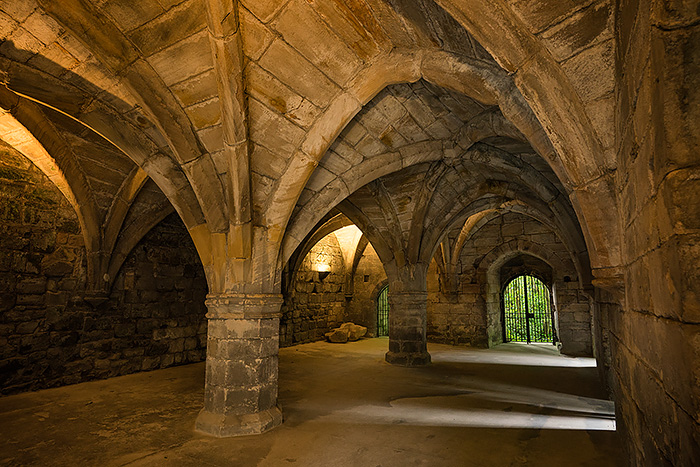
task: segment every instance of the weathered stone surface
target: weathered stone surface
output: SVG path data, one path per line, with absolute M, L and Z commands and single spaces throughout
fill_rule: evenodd
M 295 50 L 279 39 L 273 41 L 259 61 L 258 64 L 300 95 L 308 99 L 319 107 L 325 107 L 338 90 L 336 85 Z
M 159 49 L 167 47 L 190 36 L 194 33 L 204 28 L 206 23 L 206 9 L 203 0 L 189 0 L 181 3 L 176 7 L 169 10 L 165 13 L 142 25 L 128 34 L 129 37 L 145 56 L 149 56 Z
M 251 95 L 265 104 L 269 107 L 276 110 L 293 122 L 303 127 L 307 128 L 313 123 L 320 113 L 318 108 L 283 84 L 272 75 L 258 66 L 254 63 L 250 63 L 246 69 L 247 76 L 251 83 L 248 91 Z
M 357 1 L 340 1 L 336 0 L 327 2 L 316 0 L 310 3 L 316 11 L 338 36 L 340 36 L 344 43 L 354 51 L 362 60 L 366 61 L 375 55 L 380 51 L 380 46 L 385 45 L 386 35 L 374 18 L 370 7 L 363 2 Z M 356 26 L 358 19 L 364 23 L 364 27 L 360 29 Z
M 200 412 L 195 425 L 195 430 L 205 434 L 217 437 L 229 437 L 259 434 L 267 431 L 281 424 L 283 420 L 283 416 L 281 410 L 276 407 L 267 410 L 244 415 L 229 415 L 217 414 L 209 412 L 204 409 Z
M 208 100 L 215 96 L 213 92 L 216 87 L 216 78 L 214 70 L 211 69 L 173 85 L 171 88 L 184 107 Z
M 344 265 L 341 247 L 335 235 L 331 234 L 324 238 L 311 248 L 296 271 L 289 293 L 282 308 L 283 314 L 280 324 L 280 342 L 283 347 L 297 343 L 311 342 L 324 339 L 325 334 L 345 321 L 346 302 L 344 293 L 346 269 Z M 330 273 L 322 278 L 317 269 L 320 262 L 330 268 Z
M 103 7 L 105 12 L 125 31 L 131 30 L 153 19 L 163 12 L 161 5 L 155 0 L 147 0 L 134 4 L 126 0 L 116 0 L 105 3 Z
M 435 264 L 430 266 L 434 273 L 428 275 L 428 338 L 435 341 L 485 347 L 503 342 L 500 293 L 507 281 L 521 274 L 534 274 L 547 280 L 557 304 L 558 331 L 563 353 L 578 356 L 591 356 L 593 351 L 591 329 L 592 314 L 589 301 L 579 283 L 576 268 L 565 245 L 552 231 L 550 227 L 530 217 L 514 212 L 506 212 L 485 218 L 471 230 L 469 241 L 464 244 L 459 256 L 461 267 L 453 266 L 453 280 L 438 270 Z M 499 255 L 506 257 L 515 256 L 494 271 L 499 278 L 494 284 L 495 292 L 489 292 L 491 277 L 486 273 L 492 261 L 500 261 Z M 483 252 L 493 252 L 486 258 Z M 459 233 L 453 233 L 455 239 Z
M 691 285 L 697 269 L 698 242 L 695 235 L 698 206 L 680 186 L 696 179 L 698 159 L 695 155 L 689 158 L 688 148 L 697 144 L 697 130 L 689 130 L 684 122 L 696 120 L 698 91 L 697 64 L 698 27 L 688 27 L 697 17 L 697 11 L 688 11 L 679 5 L 648 9 L 640 5 L 623 5 L 617 16 L 623 18 L 614 29 L 618 50 L 616 66 L 619 91 L 616 96 L 618 164 L 626 173 L 618 188 L 625 228 L 623 288 L 603 323 L 609 338 L 611 375 L 630 463 L 639 465 L 661 463 L 680 465 L 697 463 L 698 437 L 682 435 L 678 430 L 685 417 L 679 414 L 697 413 L 700 399 L 694 380 L 696 371 L 683 367 L 687 364 L 698 366 L 697 350 L 687 350 L 697 331 L 697 283 Z M 690 432 L 698 433 L 696 419 Z M 678 391 L 679 385 L 694 389 Z M 686 296 L 693 303 L 682 303 Z
M 206 31 L 202 31 L 150 56 L 148 61 L 158 73 L 166 84 L 175 84 L 213 68 L 212 58 L 210 53 L 203 54 L 201 52 L 205 44 L 208 46 L 209 42 L 209 38 Z
M 349 338 L 349 330 L 347 329 L 338 328 L 325 333 L 325 336 L 329 342 L 336 343 L 344 343 L 348 342 Z
M 363 337 L 367 334 L 367 327 L 362 326 L 351 323 L 345 323 L 339 328 L 346 330 L 348 334 L 348 341 L 354 341 L 358 340 Z
M 0 380 L 0 392 L 5 394 L 120 375 L 203 360 L 204 341 L 200 344 L 197 337 L 205 334 L 200 327 L 204 314 L 203 299 L 206 289 L 202 269 L 197 263 L 195 251 L 178 219 L 171 219 L 152 231 L 127 258 L 108 299 L 94 308 L 78 299 L 85 289 L 85 253 L 82 238 L 72 234 L 75 214 L 61 195 L 38 170 L 22 162 L 17 155 L 4 150 L 0 167 L 0 217 L 3 231 L 0 237 L 0 249 L 13 255 L 20 254 L 38 265 L 32 272 L 27 272 L 27 262 L 15 262 L 0 272 L 0 288 L 9 295 L 0 299 L 0 339 L 7 339 L 0 354 L 0 364 L 6 367 Z M 11 360 L 31 355 L 35 356 L 18 368 L 12 369 Z M 41 226 L 32 221 L 39 212 L 46 215 Z M 183 347 L 185 335 L 191 339 L 189 349 L 187 354 Z M 39 354 L 53 363 L 48 368 L 43 364 Z M 176 288 L 175 279 L 183 281 L 181 288 Z
M 415 291 L 408 292 L 404 291 L 390 291 L 389 296 L 390 309 L 392 310 L 389 315 L 389 350 L 385 356 L 386 362 L 393 364 L 407 367 L 428 365 L 432 360 L 427 350 L 426 330 L 427 302 L 427 293 Z
M 565 60 L 580 51 L 591 46 L 592 44 L 612 38 L 612 32 L 611 23 L 613 19 L 611 12 L 611 4 L 607 2 L 595 2 L 590 7 L 581 9 L 542 33 L 546 45 L 558 61 Z
M 206 303 L 209 310 L 206 384 L 204 406 L 197 419 L 196 430 L 213 436 L 226 437 L 262 433 L 282 423 L 282 415 L 277 405 L 277 390 L 279 326 L 279 311 L 282 300 L 281 296 L 269 294 L 228 294 L 224 295 L 209 295 Z
M 150 369 L 202 358 L 201 295 L 206 288 L 195 257 L 199 253 L 211 291 L 277 291 L 281 281 L 287 286 L 281 331 L 283 345 L 320 339 L 330 329 L 349 319 L 376 330 L 375 288 L 389 281 L 394 295 L 389 360 L 406 365 L 426 363 L 425 337 L 480 346 L 499 340 L 498 297 L 495 276 L 514 273 L 535 263 L 513 264 L 509 255 L 527 254 L 551 265 L 564 353 L 590 352 L 590 310 L 601 310 L 594 318 L 595 351 L 602 369 L 612 368 L 619 411 L 619 430 L 626 435 L 631 465 L 695 465 L 698 414 L 696 328 L 700 318 L 698 284 L 698 109 L 700 30 L 695 2 L 526 1 L 246 0 L 239 2 L 192 0 L 0 0 L 0 138 L 37 165 L 69 202 L 24 172 L 0 163 L 0 341 L 3 372 L 28 379 L 9 383 L 12 391 Z M 264 355 L 258 371 L 267 375 L 259 391 L 234 391 L 224 406 L 255 414 L 248 421 L 224 411 L 201 419 L 216 434 L 235 424 L 240 435 L 276 425 L 274 347 L 245 340 L 271 341 L 276 326 L 248 322 L 211 325 L 228 342 L 221 353 L 247 386 L 257 382 L 254 372 L 233 363 L 234 355 Z M 294 268 L 295 280 L 280 279 L 287 260 L 330 210 L 346 210 L 376 247 L 371 268 L 337 254 L 332 272 L 323 280 L 307 265 Z M 138 241 L 174 208 L 197 243 L 174 251 L 186 234 L 161 227 L 143 244 Z M 473 218 L 508 207 L 533 220 L 506 221 L 500 228 Z M 427 277 L 432 277 L 427 300 L 412 301 L 401 294 L 424 294 Z M 220 390 L 238 381 L 224 372 Z
M 365 336 L 367 332 L 367 327 L 357 325 L 347 322 L 349 323 L 344 323 L 338 328 L 334 329 L 329 332 L 325 333 L 325 336 L 329 342 L 336 343 L 343 343 L 356 341 Z

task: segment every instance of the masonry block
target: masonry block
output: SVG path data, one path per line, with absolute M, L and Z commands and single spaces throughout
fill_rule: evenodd
M 282 299 L 279 295 L 242 295 L 210 295 L 206 303 L 209 309 L 209 343 L 207 351 L 206 382 L 204 408 L 197 418 L 196 430 L 217 437 L 235 436 L 259 433 L 273 428 L 282 422 L 282 415 L 276 405 L 278 366 L 277 353 L 279 337 L 279 318 Z

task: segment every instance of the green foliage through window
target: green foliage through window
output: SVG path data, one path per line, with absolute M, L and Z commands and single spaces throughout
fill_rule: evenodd
M 377 314 L 378 318 L 377 323 L 377 336 L 388 336 L 389 332 L 388 325 L 389 305 L 388 298 L 388 286 L 385 286 L 380 292 L 377 301 Z
M 554 336 L 550 292 L 548 287 L 540 280 L 533 276 L 523 275 L 512 280 L 504 290 L 503 297 L 505 336 L 505 342 L 535 342 L 554 343 Z

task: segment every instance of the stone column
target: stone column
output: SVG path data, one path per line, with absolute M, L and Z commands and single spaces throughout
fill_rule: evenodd
M 390 308 L 389 317 L 389 350 L 385 357 L 387 362 L 398 365 L 407 366 L 419 366 L 429 364 L 432 359 L 427 351 L 426 335 L 427 321 L 427 292 L 404 292 L 396 293 L 389 291 Z
M 279 319 L 282 296 L 274 294 L 232 294 L 228 295 L 209 295 L 206 304 L 208 308 L 208 332 L 204 407 L 197 418 L 195 429 L 200 432 L 218 437 L 227 437 L 262 433 L 282 424 L 282 413 L 277 406 L 278 382 Z

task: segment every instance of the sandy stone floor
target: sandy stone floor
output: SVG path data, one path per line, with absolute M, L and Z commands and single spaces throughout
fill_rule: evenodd
M 428 346 L 434 363 L 424 368 L 393 367 L 382 360 L 389 342 L 385 339 L 370 339 L 348 344 L 313 343 L 280 350 L 280 403 L 285 415 L 284 425 L 264 435 L 230 439 L 213 439 L 192 431 L 203 396 L 204 364 L 196 364 L 8 397 L 0 399 L 0 465 L 80 466 L 84 465 L 383 466 L 621 466 L 618 437 L 615 428 L 613 403 L 606 399 L 592 359 L 575 359 L 557 355 L 552 346 L 506 344 L 491 350 L 476 350 L 433 344 Z

